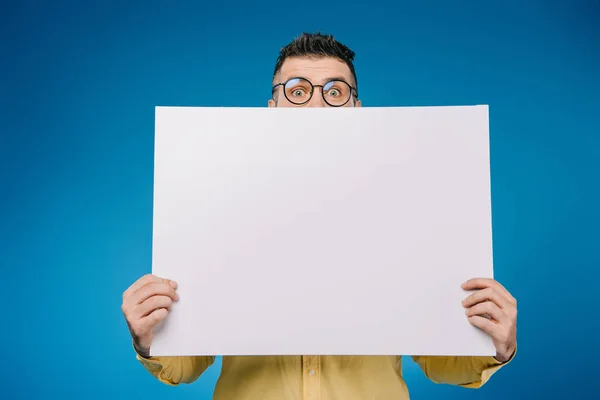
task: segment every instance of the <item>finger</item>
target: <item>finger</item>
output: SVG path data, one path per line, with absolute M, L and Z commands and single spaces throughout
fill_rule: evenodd
M 494 320 L 500 323 L 504 323 L 507 322 L 507 316 L 495 303 L 488 301 L 484 301 L 486 302 L 479 303 L 467 309 L 465 312 L 468 317 L 475 316 L 483 316 L 488 315 Z
M 468 308 L 485 301 L 491 301 L 501 308 L 503 309 L 511 307 L 509 303 L 499 292 L 495 287 L 491 287 L 479 290 L 464 299 L 462 303 L 465 308 Z
M 465 282 L 460 286 L 465 290 L 470 290 L 483 289 L 493 287 L 497 289 L 502 297 L 503 297 L 511 304 L 516 306 L 516 299 L 510 294 L 506 288 L 497 281 L 493 279 L 489 278 L 474 278 Z
M 142 303 L 135 307 L 133 311 L 134 318 L 140 319 L 147 316 L 157 309 L 164 308 L 170 311 L 173 301 L 170 297 L 162 295 L 156 295 L 149 298 Z
M 169 283 L 169 280 L 155 276 L 156 275 L 147 274 L 142 277 L 135 282 L 124 292 L 123 296 L 124 298 L 128 297 L 132 295 L 143 287 L 151 283 Z M 175 287 L 176 289 L 176 282 Z
M 474 278 L 468 280 L 462 284 L 462 288 L 466 290 L 470 290 L 481 289 L 487 288 L 492 286 L 497 282 L 493 279 L 489 278 Z
M 168 314 L 168 310 L 164 308 L 158 308 L 145 317 L 140 320 L 134 325 L 132 325 L 134 329 L 132 334 L 136 340 L 143 340 L 150 334 L 152 330 L 158 323 L 166 318 Z M 144 344 L 142 343 L 138 343 L 144 348 L 150 344 L 148 343 Z
M 136 281 L 124 292 L 123 297 L 125 298 L 130 296 L 144 286 L 148 284 L 153 282 L 158 283 L 162 282 L 162 278 L 149 274 L 147 274 L 140 278 Z
M 484 317 L 477 315 L 468 317 L 468 321 L 474 326 L 480 329 L 491 337 L 493 338 L 498 334 L 499 328 L 497 324 L 490 320 Z
M 129 299 L 129 303 L 132 304 L 137 305 L 141 304 L 149 298 L 153 296 L 162 295 L 170 297 L 174 301 L 178 301 L 179 297 L 174 288 L 168 284 L 162 283 L 150 283 L 139 290 L 132 295 Z
M 164 308 L 160 308 L 155 310 L 147 316 L 143 318 L 143 323 L 149 325 L 147 326 L 151 329 L 152 328 L 166 318 L 168 314 L 168 310 Z

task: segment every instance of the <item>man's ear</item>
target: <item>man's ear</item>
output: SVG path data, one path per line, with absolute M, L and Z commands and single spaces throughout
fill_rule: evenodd
M 268 107 L 277 107 L 275 100 L 271 99 L 269 100 L 268 101 Z

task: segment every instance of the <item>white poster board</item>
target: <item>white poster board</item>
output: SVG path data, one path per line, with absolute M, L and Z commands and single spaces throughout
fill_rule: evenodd
M 155 170 L 152 274 L 178 281 L 180 300 L 155 333 L 150 355 L 495 355 L 493 346 L 488 336 L 468 323 L 461 301 L 468 295 L 459 285 L 473 277 L 493 277 L 490 184 L 488 106 L 456 107 L 322 108 L 230 108 L 156 107 Z

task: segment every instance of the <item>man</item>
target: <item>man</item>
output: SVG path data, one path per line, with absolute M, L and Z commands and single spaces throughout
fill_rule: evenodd
M 214 400 L 271 400 L 298 399 L 311 400 L 408 399 L 408 390 L 402 377 L 401 356 L 263 356 L 223 357 L 222 372 L 215 389 Z M 269 107 L 360 107 L 356 75 L 353 64 L 354 52 L 331 37 L 318 34 L 303 34 L 281 50 L 274 72 L 272 98 L 268 102 Z M 512 359 L 516 348 L 516 300 L 497 282 L 490 279 L 473 279 L 462 285 L 465 290 L 478 290 L 464 299 L 462 306 L 469 322 L 491 336 L 496 349 L 496 357 L 452 357 L 412 356 L 431 381 L 476 388 L 484 384 L 493 373 Z M 173 302 L 178 301 L 177 282 L 150 275 L 141 278 L 124 292 L 122 308 L 130 330 L 138 359 L 147 370 L 162 382 L 172 385 L 194 382 L 215 361 L 213 356 L 181 357 L 149 357 L 149 350 L 152 340 L 152 328 L 167 316 Z M 203 337 L 200 330 L 198 340 Z

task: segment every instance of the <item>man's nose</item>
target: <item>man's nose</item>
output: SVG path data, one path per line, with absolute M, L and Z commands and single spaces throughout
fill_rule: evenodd
M 326 107 L 328 103 L 325 103 L 319 88 L 314 88 L 314 91 L 312 97 L 308 103 L 307 102 L 306 107 Z

